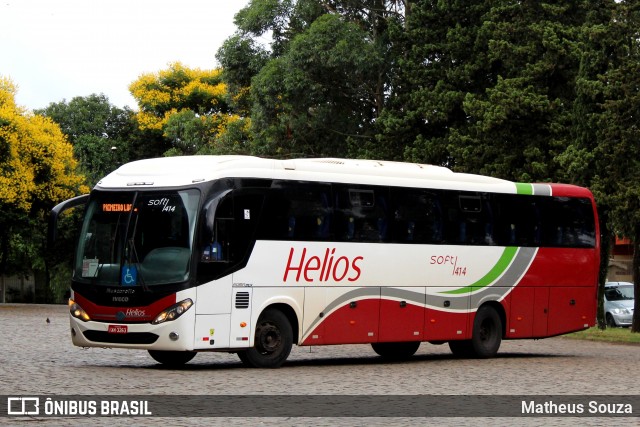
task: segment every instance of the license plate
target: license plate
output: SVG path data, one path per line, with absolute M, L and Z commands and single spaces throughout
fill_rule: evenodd
M 125 325 L 109 325 L 108 328 L 108 333 L 113 334 L 126 334 L 128 331 L 128 327 Z

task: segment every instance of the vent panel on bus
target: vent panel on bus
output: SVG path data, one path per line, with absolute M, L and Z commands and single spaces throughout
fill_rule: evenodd
M 240 309 L 247 309 L 249 306 L 249 292 L 239 292 L 236 294 L 235 307 L 235 308 Z

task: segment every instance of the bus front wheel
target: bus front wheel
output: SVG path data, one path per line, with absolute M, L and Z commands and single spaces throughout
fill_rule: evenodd
M 168 351 L 152 350 L 148 350 L 148 352 L 153 359 L 162 364 L 171 367 L 178 367 L 183 365 L 187 363 L 195 357 L 196 352 L 188 351 Z
M 238 356 L 245 366 L 257 368 L 278 368 L 283 364 L 289 355 L 292 348 L 293 340 L 293 334 L 291 325 L 288 319 L 281 311 L 274 309 L 267 309 L 259 318 L 256 326 L 254 347 L 244 350 L 238 352 Z

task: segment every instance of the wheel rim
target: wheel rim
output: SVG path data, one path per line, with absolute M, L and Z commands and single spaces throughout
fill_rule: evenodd
M 262 354 L 271 354 L 277 351 L 280 347 L 282 342 L 282 338 L 281 333 L 278 327 L 271 323 L 265 323 L 260 326 L 260 330 L 258 334 L 259 339 L 257 349 Z
M 479 337 L 480 341 L 484 344 L 488 344 L 494 340 L 495 324 L 491 319 L 485 319 L 482 323 L 479 332 Z

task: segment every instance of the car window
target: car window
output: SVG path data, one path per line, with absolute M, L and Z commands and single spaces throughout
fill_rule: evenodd
M 633 287 L 629 286 L 620 286 L 622 287 L 609 288 L 605 290 L 605 295 L 608 301 L 612 301 L 633 300 L 634 298 Z

